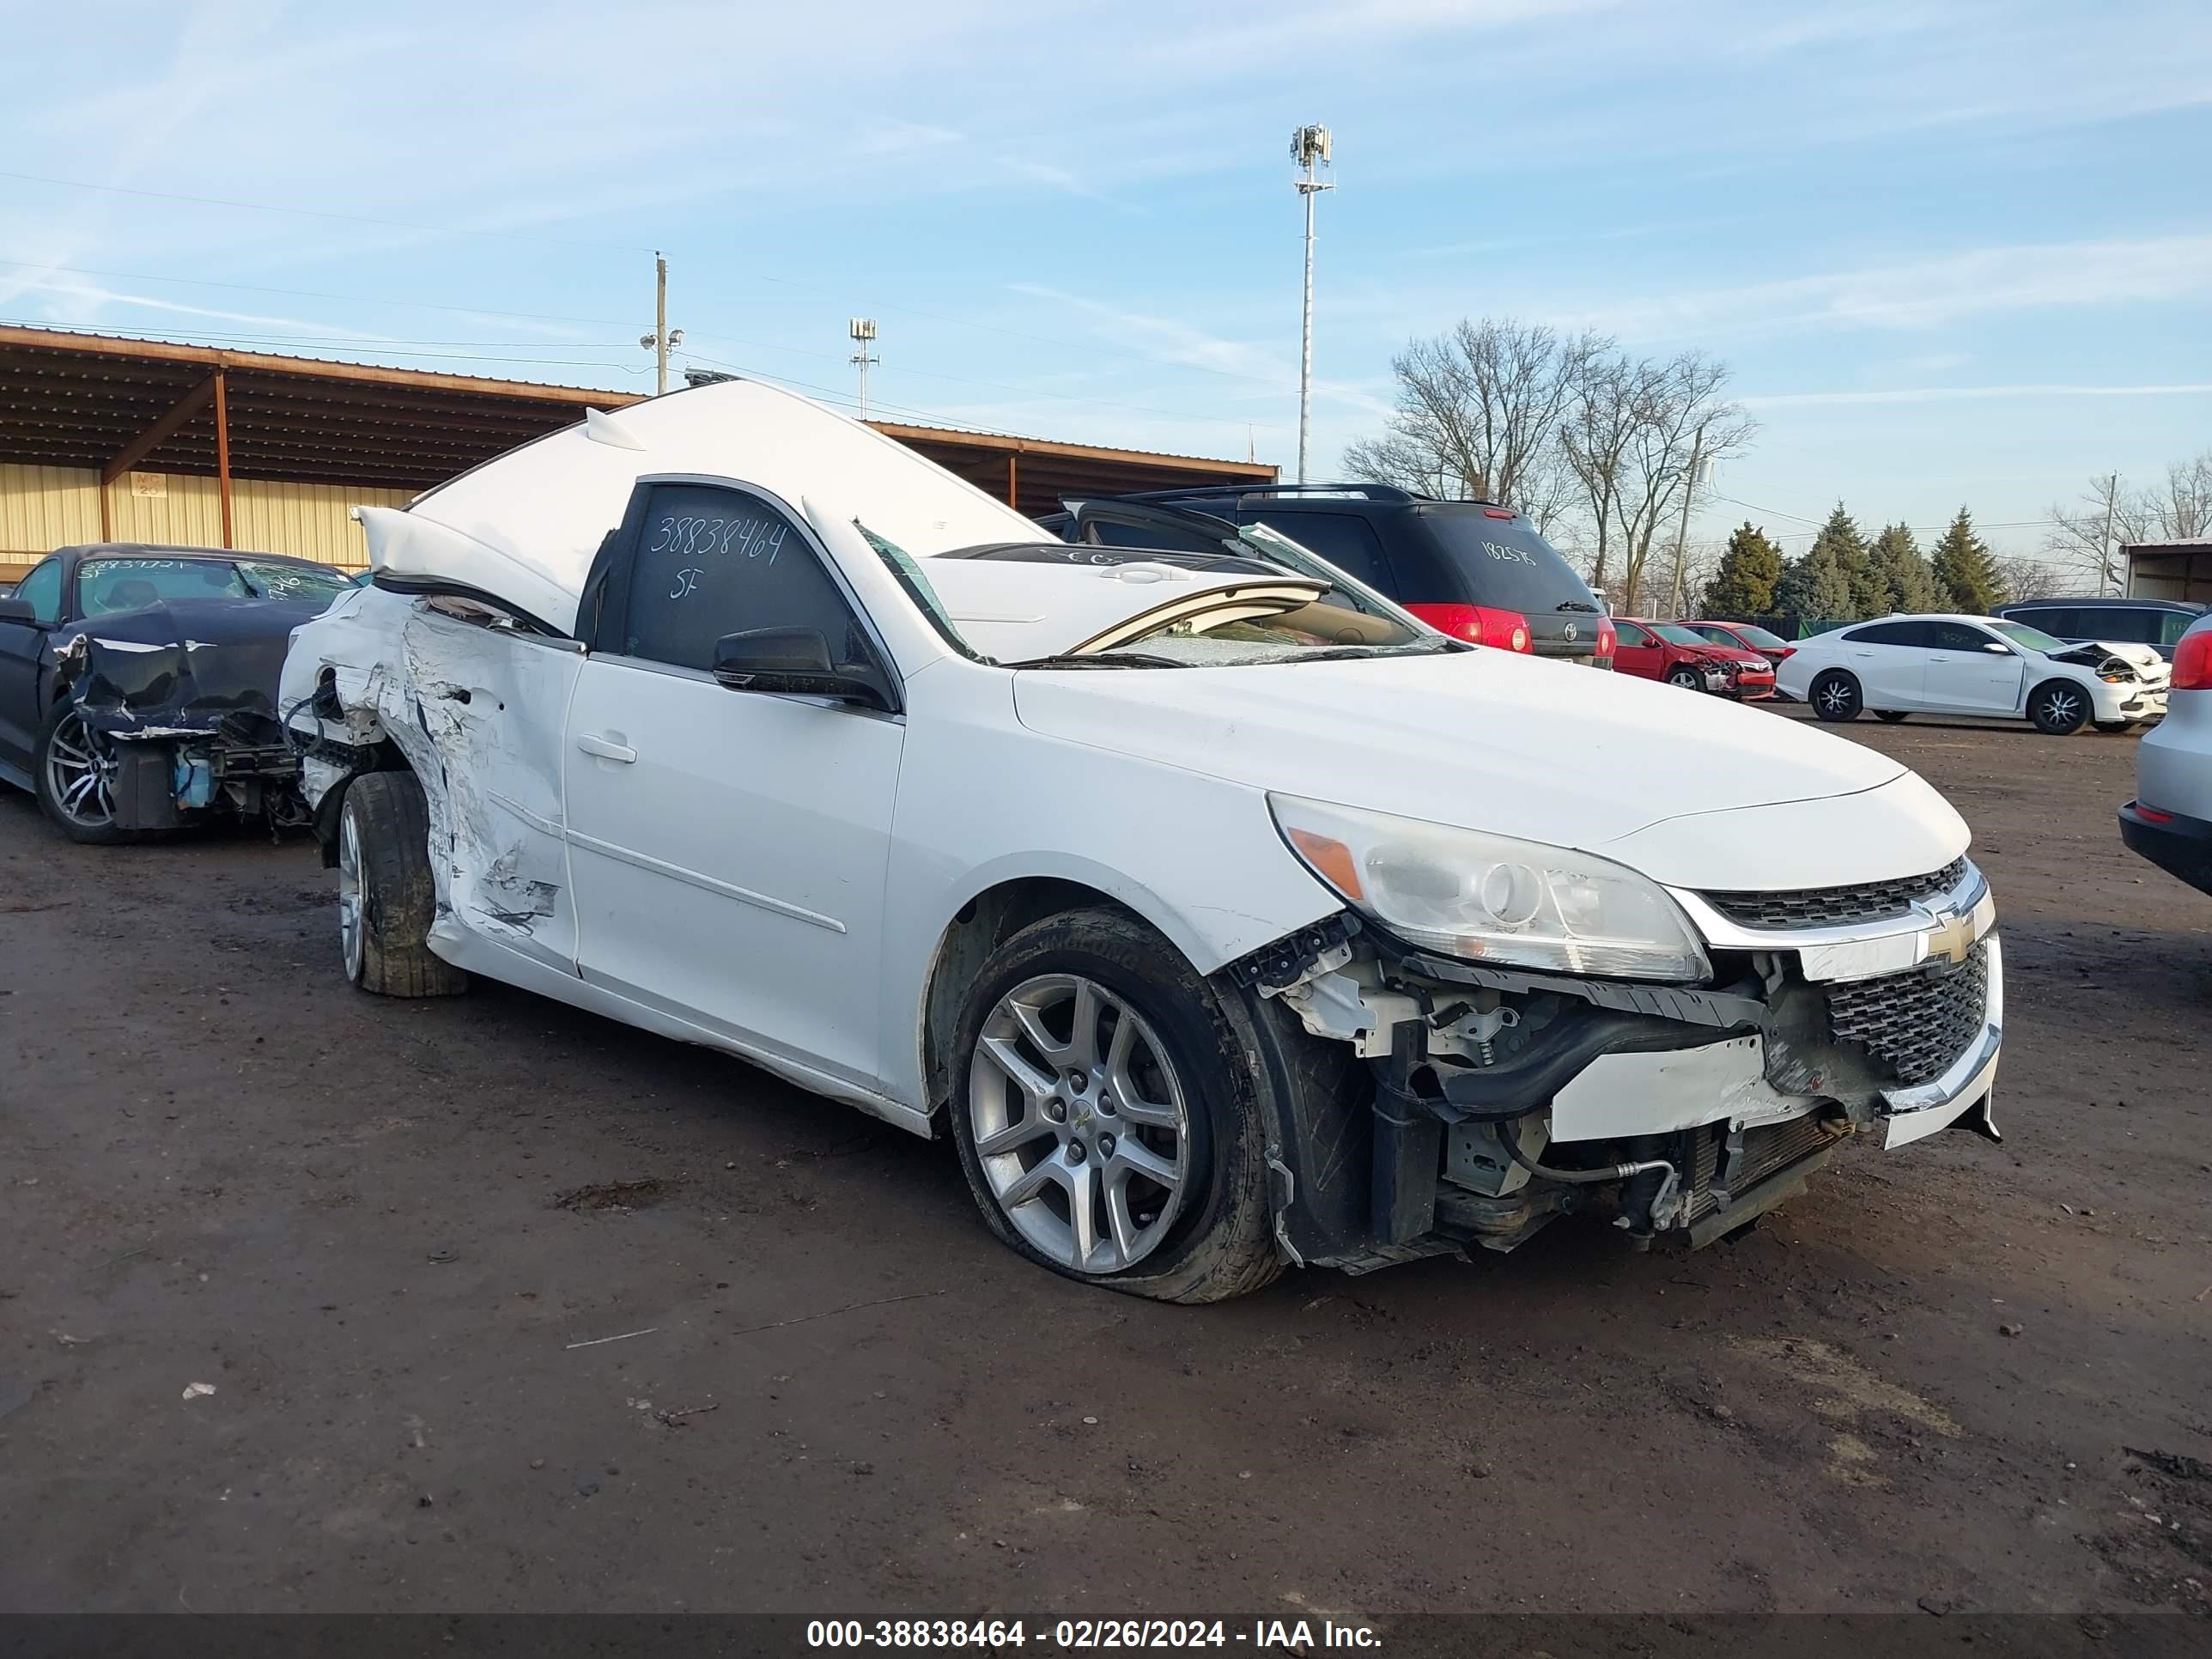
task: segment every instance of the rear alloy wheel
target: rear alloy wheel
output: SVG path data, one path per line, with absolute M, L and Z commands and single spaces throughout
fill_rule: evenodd
M 429 951 L 426 936 L 435 913 L 435 886 L 428 854 L 428 809 L 420 783 L 411 773 L 374 772 L 356 777 L 346 788 L 338 818 L 337 844 L 339 935 L 343 965 L 348 980 L 362 991 L 398 998 L 456 994 L 467 988 L 468 975 Z
M 2090 704 L 2087 693 L 2070 681 L 2051 680 L 2036 688 L 2030 696 L 2027 707 L 2028 716 L 2039 730 L 2048 735 L 2060 736 L 2075 733 L 2089 718 Z
M 1687 690 L 1700 691 L 1704 690 L 1703 678 L 1695 671 L 1686 666 L 1681 666 L 1671 671 L 1667 677 L 1668 683 Z
M 1876 710 L 1877 719 L 1888 723 L 1900 723 L 1908 717 L 1908 711 L 1894 710 Z
M 1862 690 L 1854 676 L 1841 671 L 1832 671 L 1821 676 L 1811 686 L 1808 696 L 1817 717 L 1824 721 L 1842 722 L 1856 719 L 1863 707 Z
M 133 832 L 117 826 L 114 816 L 113 783 L 118 760 L 111 740 L 88 725 L 79 706 L 65 698 L 49 713 L 35 747 L 33 769 L 37 796 L 46 813 L 69 840 L 83 844 L 114 844 L 135 839 Z
M 959 1025 L 951 1115 L 963 1170 L 988 1224 L 1019 1253 L 1066 1276 L 1158 1299 L 1193 1303 L 1224 1299 L 1261 1287 L 1281 1269 L 1273 1235 L 1260 1105 L 1249 1071 L 1231 1062 L 1237 1048 L 1208 987 L 1166 940 L 1130 916 L 1080 910 L 1024 928 L 995 951 L 978 975 Z

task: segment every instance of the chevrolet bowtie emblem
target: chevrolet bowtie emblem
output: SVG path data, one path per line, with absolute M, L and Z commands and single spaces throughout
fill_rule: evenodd
M 1964 964 L 1976 939 L 1970 917 L 1953 914 L 1934 918 L 1934 925 L 1925 936 L 1926 956 L 1929 959 L 1943 958 L 1956 965 Z

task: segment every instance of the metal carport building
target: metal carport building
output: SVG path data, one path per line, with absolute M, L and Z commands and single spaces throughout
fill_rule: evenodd
M 15 326 L 0 326 L 0 583 L 15 580 L 52 547 L 112 539 L 290 552 L 358 569 L 366 550 L 346 510 L 355 504 L 401 506 L 422 490 L 520 443 L 579 420 L 587 406 L 611 410 L 641 400 L 637 394 Z M 1054 510 L 1062 495 L 1275 480 L 1274 466 L 877 421 L 877 428 L 1030 514 Z

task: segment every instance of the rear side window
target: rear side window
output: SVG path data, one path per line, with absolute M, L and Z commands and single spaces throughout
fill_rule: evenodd
M 1419 507 L 1411 518 L 1454 564 L 1470 587 L 1475 603 L 1533 615 L 1565 610 L 1596 616 L 1601 610 L 1588 586 L 1559 552 L 1522 515 L 1498 518 L 1480 505 L 1445 503 Z
M 1855 643 L 1913 647 L 1927 646 L 1933 642 L 1925 624 L 1910 622 L 1877 623 L 1856 629 L 1845 635 L 1845 640 Z
M 1381 544 L 1371 527 L 1362 518 L 1347 514 L 1304 513 L 1268 507 L 1244 514 L 1247 522 L 1266 525 L 1366 584 L 1401 600 L 1408 597 L 1401 593 Z
M 2078 631 L 2085 637 L 2121 643 L 2154 644 L 2160 640 L 2160 625 L 2164 618 L 2159 611 L 2140 607 L 2109 607 L 2084 616 L 2082 619 L 2087 625 Z
M 648 505 L 633 560 L 618 650 L 620 654 L 711 672 L 716 642 L 726 634 L 770 626 L 817 629 L 837 661 L 860 660 L 866 655 L 843 597 L 798 528 L 778 510 L 747 494 L 709 486 L 679 485 L 658 488 Z

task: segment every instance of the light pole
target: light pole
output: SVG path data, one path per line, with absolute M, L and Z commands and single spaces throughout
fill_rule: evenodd
M 1311 123 L 1294 130 L 1291 155 L 1304 172 L 1293 183 L 1304 199 L 1305 221 L 1304 295 L 1300 382 L 1300 405 L 1297 455 L 1297 482 L 1307 482 L 1311 390 L 1315 220 L 1315 196 L 1334 186 L 1320 177 L 1321 171 L 1332 164 L 1332 138 L 1327 127 Z
M 654 351 L 656 357 L 656 394 L 665 394 L 668 389 L 669 351 L 682 343 L 682 330 L 669 331 L 666 317 L 666 260 L 656 252 L 656 321 L 653 331 L 641 337 L 640 347 Z
M 869 367 L 881 361 L 869 349 L 878 337 L 877 324 L 873 319 L 854 318 L 848 321 L 848 336 L 855 343 L 855 349 L 849 361 L 859 369 L 859 418 L 865 422 L 867 417 L 867 380 Z

